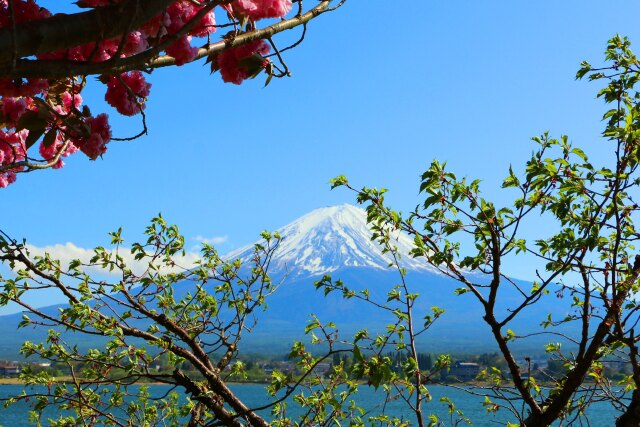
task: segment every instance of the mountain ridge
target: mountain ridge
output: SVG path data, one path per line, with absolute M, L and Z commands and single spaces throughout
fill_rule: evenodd
M 274 281 L 285 280 L 277 291 L 267 299 L 268 310 L 260 313 L 257 327 L 249 334 L 245 335 L 241 343 L 243 351 L 274 353 L 286 352 L 294 341 L 304 338 L 304 328 L 313 313 L 323 322 L 333 321 L 345 338 L 366 326 L 373 333 L 384 331 L 386 324 L 395 322 L 390 314 L 371 305 L 355 299 L 344 299 L 339 292 L 324 296 L 313 284 L 328 273 L 356 291 L 368 289 L 372 297 L 382 302 L 387 301 L 387 292 L 401 280 L 398 272 L 388 267 L 391 258 L 380 253 L 380 247 L 373 242 L 366 220 L 366 211 L 351 205 L 342 205 L 317 209 L 279 229 L 282 240 L 271 261 L 269 273 Z M 459 283 L 427 265 L 426 261 L 408 255 L 413 243 L 409 236 L 397 233 L 395 242 L 402 256 L 400 263 L 407 271 L 406 280 L 412 291 L 421 294 L 414 306 L 415 319 L 420 319 L 429 314 L 434 305 L 447 310 L 429 332 L 420 337 L 419 345 L 423 350 L 436 352 L 484 352 L 497 350 L 490 328 L 481 320 L 485 314 L 482 307 L 471 294 L 455 295 L 455 289 L 461 287 Z M 508 326 L 520 336 L 540 331 L 540 324 L 550 312 L 556 320 L 562 318 L 571 310 L 570 302 L 556 299 L 552 293 L 542 297 L 543 301 L 528 308 Z M 16 327 L 21 319 L 21 314 L 0 316 L 0 332 L 6 339 L 0 343 L 0 356 L 17 349 L 18 340 L 42 341 L 47 337 L 44 329 L 27 329 L 16 335 Z M 505 284 L 500 290 L 500 301 L 496 308 L 496 315 L 503 317 L 522 300 L 522 295 L 512 286 Z M 225 258 L 247 260 L 253 258 L 253 245 L 248 245 L 226 254 Z M 195 282 L 185 281 L 174 284 L 177 297 L 194 291 Z M 521 348 L 536 348 L 541 351 L 540 344 L 551 338 L 537 335 Z M 517 280 L 518 285 L 523 289 L 531 288 L 531 283 Z M 90 343 L 83 341 L 84 345 L 100 346 L 100 342 Z M 56 306 L 46 308 L 53 313 L 57 311 Z

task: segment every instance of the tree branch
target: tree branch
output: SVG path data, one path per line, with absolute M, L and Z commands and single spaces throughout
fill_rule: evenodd
M 15 26 L 15 28 L 7 27 L 0 29 L 0 64 L 10 65 L 14 53 L 18 57 L 27 57 L 77 46 L 101 39 L 107 39 L 122 35 L 130 28 L 136 28 L 147 22 L 152 18 L 171 4 L 175 0 L 127 0 L 117 5 L 96 8 L 89 11 L 68 15 L 56 15 L 46 19 L 28 22 Z M 129 16 L 131 19 L 122 19 Z

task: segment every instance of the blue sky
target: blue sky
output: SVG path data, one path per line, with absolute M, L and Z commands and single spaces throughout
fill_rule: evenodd
M 498 188 L 509 164 L 521 165 L 533 148 L 529 138 L 548 130 L 554 135 L 567 134 L 596 158 L 607 153 L 600 135 L 603 106 L 596 98 L 597 84 L 573 80 L 580 61 L 600 62 L 607 39 L 617 33 L 628 36 L 640 52 L 639 4 L 634 1 L 549 1 L 527 2 L 422 1 L 406 3 L 348 0 L 344 7 L 311 23 L 305 43 L 285 56 L 294 77 L 274 81 L 265 89 L 263 76 L 239 86 L 224 84 L 201 63 L 155 71 L 149 80 L 153 85 L 147 108 L 149 135 L 134 142 L 112 142 L 104 158 L 93 163 L 80 154 L 68 159 L 65 169 L 19 176 L 19 182 L 0 192 L 3 201 L 2 230 L 40 246 L 68 243 L 87 248 L 107 242 L 106 233 L 123 225 L 126 237 L 137 238 L 150 218 L 159 212 L 180 226 L 190 245 L 197 245 L 197 237 L 216 238 L 221 253 L 255 240 L 261 230 L 278 228 L 314 208 L 354 201 L 350 192 L 329 189 L 328 179 L 345 173 L 354 184 L 390 188 L 389 202 L 404 212 L 418 204 L 418 177 L 434 158 L 446 160 L 453 171 L 482 180 L 487 195 L 502 202 L 508 199 Z M 103 101 L 104 88 L 97 83 L 83 95 L 94 112 L 110 112 L 115 136 L 128 136 L 140 130 L 139 120 L 121 117 Z M 508 271 L 521 278 L 528 273 L 516 263 Z

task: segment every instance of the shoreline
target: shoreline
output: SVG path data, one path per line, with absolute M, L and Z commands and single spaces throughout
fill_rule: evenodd
M 0 378 L 0 385 L 17 385 L 24 384 L 24 382 L 18 378 Z
M 24 381 L 18 378 L 0 378 L 0 385 L 25 385 Z M 249 381 L 226 381 L 227 384 L 256 384 L 269 385 L 271 382 Z M 54 379 L 53 383 L 71 383 L 73 378 L 69 377 L 58 377 Z M 142 385 L 162 385 L 165 383 L 157 382 L 137 382 L 133 384 Z M 79 382 L 83 383 L 82 381 Z
M 432 385 L 450 386 L 485 387 L 494 383 L 487 381 L 467 381 L 465 382 L 443 383 L 438 383 L 434 382 L 426 384 L 427 386 Z M 271 383 L 268 381 L 226 381 L 227 384 L 242 385 L 262 385 L 266 386 Z M 0 378 L 0 386 L 5 385 L 25 385 L 25 382 L 18 378 Z M 62 377 L 58 377 L 54 379 L 53 383 L 71 383 L 73 378 L 64 376 Z M 135 385 L 164 385 L 164 383 L 158 382 L 136 382 Z M 540 382 L 539 385 L 545 387 L 552 387 L 555 385 L 550 382 Z M 513 387 L 513 383 L 509 384 L 505 383 L 503 387 Z M 360 384 L 366 384 L 366 381 L 361 381 Z

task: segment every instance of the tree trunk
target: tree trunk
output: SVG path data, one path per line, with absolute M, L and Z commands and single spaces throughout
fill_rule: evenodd
M 640 393 L 637 389 L 633 391 L 631 401 L 628 406 L 626 412 L 622 415 L 616 420 L 616 427 L 640 427 Z

